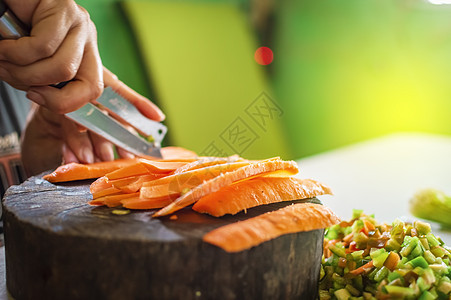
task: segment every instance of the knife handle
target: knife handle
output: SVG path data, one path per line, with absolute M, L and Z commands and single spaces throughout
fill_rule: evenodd
M 6 5 L 3 0 L 0 0 L 0 39 L 18 39 L 25 36 L 29 36 L 29 31 L 26 25 L 21 22 L 15 15 Z M 49 86 L 54 87 L 60 89 L 64 87 L 68 83 L 73 80 L 70 80 L 51 85 Z

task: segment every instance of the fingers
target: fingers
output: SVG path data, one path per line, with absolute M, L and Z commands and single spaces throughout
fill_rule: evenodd
M 89 134 L 95 153 L 96 156 L 102 161 L 110 161 L 114 160 L 114 147 L 112 143 L 106 140 L 100 136 L 94 133 L 90 132 Z
M 119 147 L 117 147 L 117 152 L 120 158 L 130 159 L 135 157 L 135 155 Z
M 34 63 L 27 65 L 20 65 L 5 61 L 0 61 L 0 77 L 5 81 L 23 85 L 34 86 L 44 86 L 70 80 L 75 77 L 82 61 L 85 44 L 79 40 L 86 41 L 86 34 L 80 25 L 69 32 L 61 46 L 55 54 L 47 58 L 42 59 Z
M 64 137 L 64 141 L 70 149 L 79 162 L 84 163 L 94 163 L 94 154 L 93 147 L 90 140 L 87 132 L 79 132 L 75 123 L 67 119 L 62 122 L 61 127 Z
M 17 65 L 27 65 L 52 56 L 56 53 L 68 33 L 74 26 L 78 26 L 83 23 L 86 13 L 78 7 L 74 1 L 25 1 L 12 1 L 9 5 L 18 18 L 30 26 L 31 30 L 28 37 L 21 38 L 17 40 L 6 40 L 0 41 L 0 60 L 6 60 Z M 27 6 L 33 6 L 34 3 L 34 8 Z
M 143 115 L 150 119 L 157 121 L 164 121 L 165 117 L 164 113 L 153 103 L 150 100 L 136 92 L 118 79 L 117 76 L 104 67 L 103 72 L 105 86 L 109 86 L 135 106 Z
M 62 162 L 63 164 L 76 163 L 80 163 L 80 162 L 73 151 L 69 148 L 67 144 L 63 144 L 62 147 Z
M 97 49 L 97 39 L 95 27 L 90 19 L 89 14 L 72 0 L 47 1 L 43 0 L 39 1 L 24 0 L 20 1 L 8 1 L 12 9 L 18 12 L 17 16 L 31 25 L 31 36 L 18 39 L 14 41 L 8 40 L 0 41 L 0 78 L 15 87 L 27 91 L 27 98 L 47 108 L 56 113 L 63 114 L 78 109 L 86 103 L 97 98 L 103 90 L 103 73 L 101 61 Z M 73 80 L 60 90 L 47 85 Z M 29 4 L 38 3 L 36 7 Z
M 103 80 L 102 65 L 95 43 L 89 43 L 86 48 L 84 56 L 79 69 L 73 81 L 69 82 L 64 88 L 58 89 L 47 86 L 41 86 L 31 87 L 27 93 L 27 97 L 31 100 L 41 105 L 45 106 L 55 113 L 64 114 L 76 110 L 88 102 L 93 100 L 99 97 L 103 90 Z

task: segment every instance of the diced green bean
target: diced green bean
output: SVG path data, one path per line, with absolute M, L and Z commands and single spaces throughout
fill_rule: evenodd
M 388 276 L 387 278 L 389 281 L 390 282 L 396 280 L 394 279 L 399 279 L 403 277 L 397 272 L 391 272 Z
M 437 240 L 437 239 L 432 233 L 428 233 L 426 236 L 427 239 L 431 248 L 434 247 L 439 246 L 440 244 L 439 240 Z
M 444 256 L 446 254 L 445 250 L 441 247 L 440 246 L 436 246 L 430 249 L 432 250 L 430 250 L 436 257 L 440 257 L 440 258 Z
M 378 270 L 374 277 L 374 280 L 378 282 L 382 281 L 385 277 L 386 278 L 389 273 L 389 269 L 384 266 Z
M 356 261 L 363 259 L 363 256 L 362 256 L 364 252 L 364 250 L 357 250 L 359 251 L 355 251 L 351 253 L 352 258 L 355 262 Z
M 436 258 L 434 254 L 431 251 L 427 250 L 423 253 L 423 255 L 424 257 L 429 264 L 431 264 L 435 263 Z
M 413 289 L 408 287 L 392 286 L 388 285 L 384 287 L 391 296 L 402 297 L 411 297 L 415 295 L 415 293 Z
M 405 246 L 400 250 L 400 254 L 405 257 L 407 257 L 411 252 L 418 244 L 419 240 L 417 237 L 412 237 L 414 238 L 408 239 L 408 241 L 406 244 L 406 240 L 403 244 L 405 243 Z M 406 239 L 407 241 L 407 236 Z
M 424 291 L 418 299 L 419 300 L 434 300 L 438 298 L 431 293 L 427 291 Z
M 370 255 L 373 260 L 373 263 L 375 267 L 380 268 L 382 267 L 389 254 L 384 248 L 382 248 L 371 252 Z
M 419 235 L 425 235 L 431 232 L 431 228 L 430 224 L 420 221 L 415 221 L 414 224 L 414 226 L 417 231 Z
M 428 267 L 429 265 L 427 261 L 426 261 L 424 257 L 420 256 L 417 257 L 413 259 L 409 262 L 414 268 L 416 267 L 420 267 L 424 269 Z
M 337 245 L 330 245 L 329 248 L 330 251 L 340 257 L 346 257 L 346 253 L 344 248 L 340 247 Z
M 395 238 L 390 238 L 387 242 L 385 248 L 388 251 L 400 251 L 401 249 L 401 244 L 394 239 Z
M 359 296 L 361 294 L 360 291 L 351 285 L 349 284 L 348 283 L 345 287 L 352 296 Z
M 356 219 L 360 218 L 361 214 L 362 216 L 363 210 L 357 209 L 353 209 L 352 215 L 352 219 Z
M 348 299 L 352 296 L 351 295 L 348 290 L 347 291 L 344 287 L 343 289 L 340 289 L 334 292 L 334 294 L 337 299 L 338 300 L 350 300 Z
M 438 287 L 437 290 L 445 294 L 446 295 L 450 293 L 451 293 L 451 283 L 446 281 L 442 281 Z
M 425 250 L 429 250 L 430 248 L 428 241 L 426 237 L 420 237 L 419 239 L 421 243 L 421 244 Z

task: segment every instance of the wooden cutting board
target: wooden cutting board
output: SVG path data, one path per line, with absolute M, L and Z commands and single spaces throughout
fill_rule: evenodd
M 112 214 L 113 208 L 93 207 L 86 203 L 91 199 L 88 181 L 54 185 L 38 177 L 33 177 L 21 185 L 11 187 L 6 194 L 3 203 L 4 216 L 7 286 L 12 296 L 18 299 L 35 299 L 36 295 L 44 299 L 293 299 L 316 299 L 322 249 L 323 229 L 286 235 L 239 253 L 229 253 L 202 241 L 202 236 L 212 229 L 273 210 L 292 203 L 283 203 L 250 209 L 245 213 L 220 218 L 216 218 L 197 213 L 188 208 L 176 213 L 176 218 L 152 218 L 152 210 L 134 211 L 126 215 Z

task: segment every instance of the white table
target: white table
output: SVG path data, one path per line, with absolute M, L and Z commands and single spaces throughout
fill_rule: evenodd
M 369 214 L 375 214 L 378 222 L 391 222 L 397 218 L 412 218 L 409 209 L 408 201 L 419 188 L 432 187 L 442 190 L 451 195 L 451 137 L 421 134 L 395 134 L 309 157 L 298 161 L 301 171 L 299 176 L 303 178 L 313 178 L 328 184 L 334 192 L 334 196 L 324 196 L 320 197 L 324 204 L 330 207 L 343 219 L 349 219 L 353 208 L 362 209 Z M 0 247 L 0 300 L 7 299 L 4 274 L 4 250 Z M 439 234 L 446 244 L 451 245 L 451 232 L 442 231 L 437 224 L 432 223 L 434 233 Z
M 376 219 L 380 222 L 391 222 L 397 218 L 413 220 L 413 216 L 409 213 L 409 200 L 419 189 L 431 187 L 439 189 L 451 195 L 451 137 L 436 135 L 405 133 L 391 135 L 368 141 L 313 156 L 298 161 L 300 169 L 299 177 L 316 179 L 328 185 L 333 189 L 334 195 L 320 197 L 324 204 L 331 208 L 337 215 L 346 220 L 350 218 L 353 209 L 363 209 L 366 214 L 375 214 Z M 440 230 L 440 225 L 430 222 L 434 232 L 442 238 L 447 245 L 451 245 L 451 231 Z

